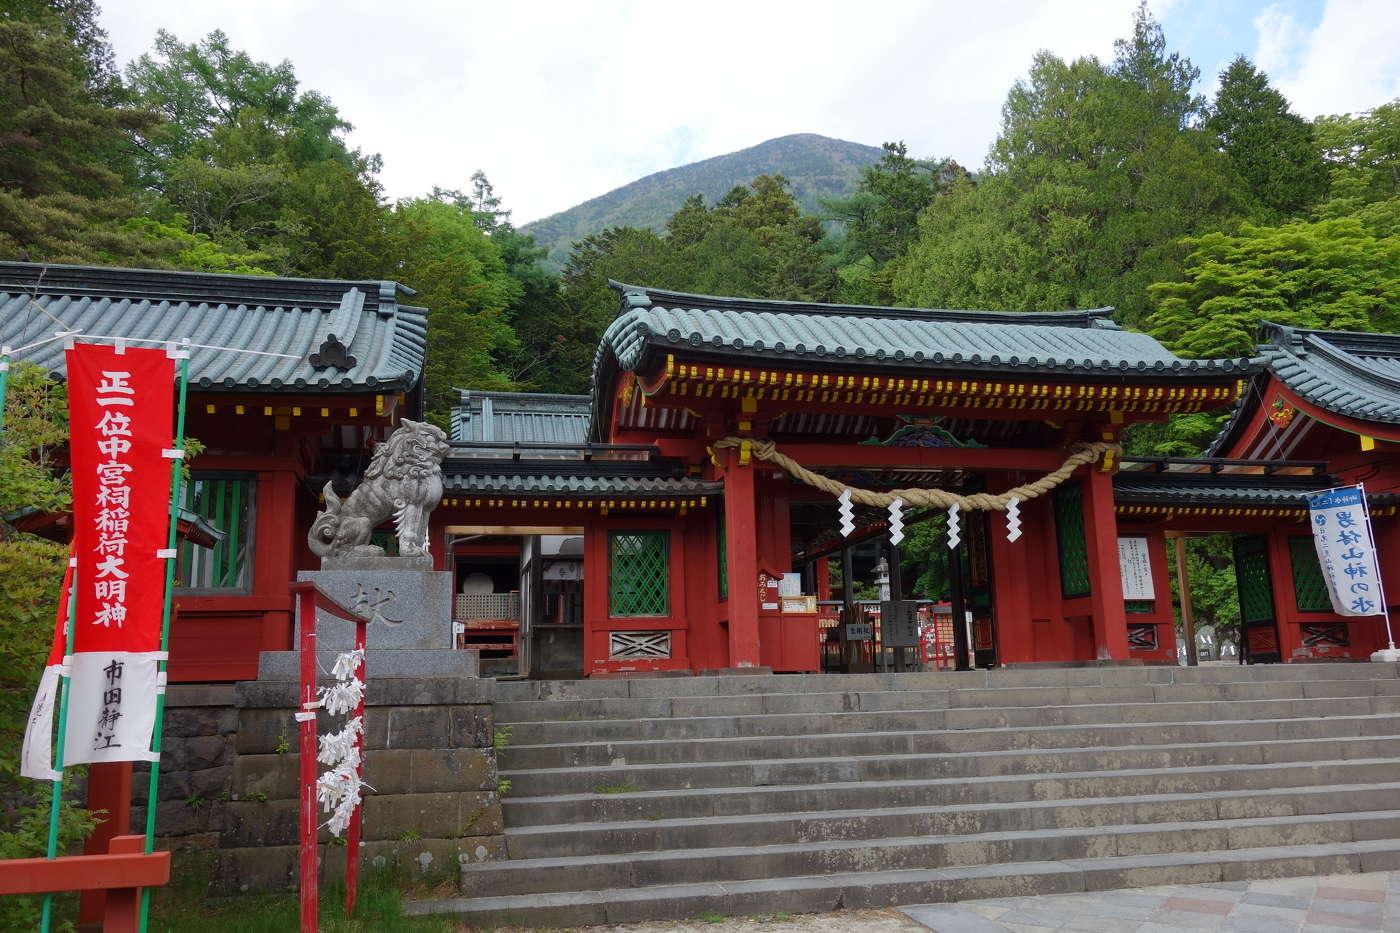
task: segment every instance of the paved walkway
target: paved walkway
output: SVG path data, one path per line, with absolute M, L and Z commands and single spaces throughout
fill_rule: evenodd
M 1085 931 L 1092 933 L 1158 933 L 1181 930 L 1216 930 L 1252 933 L 1340 933 L 1344 931 L 1400 931 L 1400 871 L 1171 886 L 1062 895 L 1004 898 L 900 908 L 906 915 L 936 933 L 1043 933 L 1048 930 Z

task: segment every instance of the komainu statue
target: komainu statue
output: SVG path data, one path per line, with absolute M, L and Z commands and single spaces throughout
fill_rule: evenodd
M 443 495 L 441 461 L 450 448 L 443 430 L 430 424 L 404 420 L 385 442 L 378 446 L 359 485 L 343 500 L 336 495 L 329 481 L 323 489 L 325 505 L 308 532 L 308 547 L 322 559 L 322 569 L 432 569 L 432 561 L 427 549 L 428 517 Z M 400 557 L 387 558 L 383 549 L 369 543 L 373 530 L 392 515 L 395 522 Z

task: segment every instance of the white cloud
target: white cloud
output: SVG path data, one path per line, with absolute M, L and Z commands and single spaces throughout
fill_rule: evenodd
M 1400 4 L 1364 0 L 1327 0 L 1319 23 L 1310 31 L 1300 28 L 1293 17 L 1276 6 L 1264 11 L 1255 21 L 1260 40 L 1255 53 L 1256 63 L 1271 76 L 1297 112 L 1305 116 L 1365 110 L 1400 96 L 1400 59 L 1395 52 L 1400 43 Z

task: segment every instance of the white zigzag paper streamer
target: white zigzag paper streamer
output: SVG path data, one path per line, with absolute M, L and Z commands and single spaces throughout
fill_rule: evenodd
M 840 528 L 843 536 L 849 536 L 855 529 L 853 518 L 853 509 L 850 490 L 844 490 L 839 498 L 840 508 Z
M 950 549 L 956 548 L 960 542 L 960 503 L 954 502 L 948 510 L 947 534 L 948 532 L 947 545 Z
M 364 784 L 357 772 L 362 757 L 356 742 L 363 733 L 363 719 L 352 714 L 364 694 L 365 683 L 357 677 L 359 665 L 365 656 L 362 648 L 339 654 L 333 668 L 334 684 L 319 689 L 319 704 L 333 715 L 351 713 L 341 731 L 320 735 L 318 760 L 332 767 L 319 776 L 316 783 L 317 798 L 324 811 L 331 815 L 326 825 L 333 836 L 339 837 L 344 833 L 363 794 Z
M 1021 535 L 1021 521 L 1019 515 L 1019 497 L 1014 496 L 1008 501 L 1006 510 L 1007 540 L 1014 543 Z
M 897 498 L 888 506 L 889 520 L 889 542 L 893 545 L 898 545 L 903 539 L 902 500 Z

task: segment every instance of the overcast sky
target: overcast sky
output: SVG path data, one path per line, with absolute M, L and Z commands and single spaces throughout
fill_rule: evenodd
M 191 42 L 217 28 L 260 61 L 292 60 L 303 87 L 326 93 L 355 128 L 351 143 L 384 156 L 383 182 L 391 198 L 424 194 L 433 186 L 466 188 L 472 171 L 483 168 L 519 224 L 554 213 L 649 173 L 746 147 L 776 136 L 806 131 L 869 144 L 903 138 L 918 157 L 950 156 L 970 167 L 980 166 L 995 134 L 1005 93 L 1042 47 L 1064 57 L 1092 54 L 1109 59 L 1114 39 L 1129 34 L 1135 0 L 844 0 L 705 2 L 593 0 L 105 0 L 103 20 L 121 64 L 149 50 L 158 27 Z M 1243 52 L 1266 70 L 1303 116 L 1362 110 L 1400 96 L 1400 3 L 1395 0 L 1155 0 L 1170 48 L 1186 53 L 1201 70 L 1204 91 L 1233 56 Z

